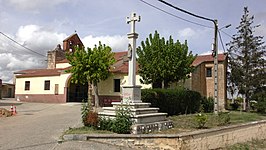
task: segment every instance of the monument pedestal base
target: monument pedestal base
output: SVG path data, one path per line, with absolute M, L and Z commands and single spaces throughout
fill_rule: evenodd
M 172 128 L 174 126 L 173 125 L 172 121 L 166 119 L 167 113 L 160 113 L 158 112 L 159 108 L 150 108 L 150 103 L 126 103 L 114 102 L 112 103 L 113 107 L 103 107 L 103 112 L 98 113 L 100 117 L 115 118 L 115 113 L 116 109 L 120 107 L 129 107 L 132 115 L 131 118 L 134 123 L 133 122 L 132 129 L 132 133 L 134 134 L 138 134 L 147 133 L 155 131 L 160 131 L 166 129 Z

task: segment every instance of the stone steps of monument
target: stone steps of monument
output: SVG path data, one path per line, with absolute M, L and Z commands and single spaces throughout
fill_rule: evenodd
M 114 106 L 113 107 L 117 108 L 116 107 L 126 106 L 131 108 L 132 109 L 133 109 L 136 108 L 134 109 L 139 108 L 149 108 L 151 104 L 152 103 L 129 103 L 123 104 L 120 102 L 114 102 L 110 103 Z
M 134 122 L 138 124 L 141 123 L 149 123 L 154 122 L 165 121 L 166 119 L 166 117 L 167 113 L 149 113 L 145 114 L 136 114 L 132 116 L 132 120 L 134 120 Z M 115 118 L 115 112 L 113 111 L 105 111 L 103 112 L 98 112 L 99 115 L 103 117 Z
M 134 116 L 133 119 L 134 119 L 136 124 L 143 123 L 149 123 L 154 122 L 165 121 L 166 119 L 166 117 L 167 113 L 152 113 L 150 114 L 142 114 Z
M 145 114 L 153 113 L 157 113 L 159 109 L 160 108 L 134 108 L 136 109 L 131 109 L 131 111 L 132 115 Z M 104 107 L 102 108 L 104 112 L 111 112 L 109 113 L 114 112 L 116 111 L 116 108 L 114 107 Z

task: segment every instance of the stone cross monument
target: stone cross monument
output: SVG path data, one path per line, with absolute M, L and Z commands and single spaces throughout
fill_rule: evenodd
M 112 102 L 113 107 L 103 107 L 103 112 L 97 112 L 101 117 L 116 118 L 116 112 L 117 108 L 122 107 L 129 107 L 131 115 L 130 119 L 134 122 L 132 126 L 132 134 L 146 133 L 154 131 L 160 131 L 166 129 L 172 128 L 172 122 L 166 119 L 167 113 L 158 113 L 159 108 L 150 108 L 151 103 L 143 103 L 141 100 L 141 86 L 136 84 L 136 40 L 138 35 L 135 31 L 135 23 L 140 21 L 140 16 L 137 16 L 136 13 L 132 13 L 130 17 L 127 17 L 127 23 L 131 25 L 131 32 L 127 34 L 129 39 L 128 50 L 128 56 L 129 60 L 128 65 L 129 65 L 128 76 L 128 84 L 122 87 L 122 93 L 123 97 L 122 102 Z
M 136 33 L 135 32 L 135 23 L 140 21 L 140 16 L 137 16 L 136 13 L 133 12 L 130 17 L 127 17 L 127 23 L 130 24 L 131 24 L 131 29 L 130 33 L 126 34 L 128 35 L 129 42 L 128 47 L 128 56 L 129 60 L 128 65 L 128 85 L 124 86 L 123 87 L 123 103 L 140 103 L 141 101 L 141 86 L 137 85 L 136 84 L 136 39 L 138 38 L 138 34 Z

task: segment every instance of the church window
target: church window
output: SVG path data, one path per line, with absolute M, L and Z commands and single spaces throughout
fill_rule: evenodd
M 44 85 L 44 90 L 50 90 L 50 80 L 45 80 Z
M 25 90 L 30 90 L 30 81 L 25 81 Z
M 114 79 L 114 92 L 120 92 L 120 79 Z

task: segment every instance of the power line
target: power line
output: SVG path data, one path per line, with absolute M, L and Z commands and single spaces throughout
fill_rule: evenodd
M 218 30 L 218 33 L 221 44 L 224 52 L 225 54 L 225 49 L 222 38 L 220 32 L 220 30 Z
M 158 0 L 158 1 L 167 5 L 182 12 L 190 15 L 195 17 L 210 21 L 215 23 L 215 21 L 216 20 L 212 19 L 198 15 L 185 10 L 175 6 L 171 4 L 166 2 L 163 0 Z
M 149 3 L 143 0 L 139 0 L 144 3 L 145 3 L 145 4 L 150 6 L 156 9 L 165 13 L 174 17 L 182 20 L 193 24 L 208 28 L 214 28 L 206 25 L 205 25 L 195 22 L 188 20 L 173 14 L 162 9 L 158 7 L 156 7 L 156 6 Z
M 233 38 L 231 35 L 222 30 L 219 30 L 226 35 L 231 38 Z
M 46 57 L 46 55 L 44 55 L 33 50 L 29 48 L 28 48 L 21 44 L 16 41 L 10 37 L 5 34 L 1 32 L 0 33 L 1 34 L 7 38 L 8 39 L 20 46 L 29 51 L 33 53 L 37 54 L 41 56 Z
M 21 48 L 23 47 L 20 48 L 17 47 L 17 44 L 15 47 L 14 43 L 10 44 L 12 43 L 9 44 L 7 45 L 13 48 L 12 51 L 14 49 L 15 50 L 22 51 L 22 49 Z M 4 42 L 2 43 L 7 43 L 6 39 L 7 40 L 9 39 L 5 38 L 5 40 L 1 38 L 0 37 L 0 41 Z M 1 50 L 8 52 L 10 51 L 7 51 L 7 49 L 4 50 L 4 49 Z M 9 40 L 8 42 L 10 42 Z M 3 38 L 4 38 L 4 37 L 3 36 Z

